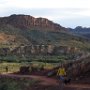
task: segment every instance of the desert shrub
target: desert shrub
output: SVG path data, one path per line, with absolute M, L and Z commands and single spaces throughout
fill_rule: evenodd
M 32 87 L 32 86 L 37 84 L 39 82 L 36 80 L 26 78 L 22 78 L 10 77 L 12 78 L 6 77 L 0 77 L 0 90 L 26 90 L 26 88 Z
M 21 90 L 21 89 L 17 82 L 11 79 L 6 78 L 2 78 L 2 80 L 0 77 L 0 90 Z

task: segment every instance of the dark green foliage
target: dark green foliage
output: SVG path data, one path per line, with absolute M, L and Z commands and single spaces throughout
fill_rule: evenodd
M 4 78 L 0 78 L 0 90 L 21 90 L 19 85 L 17 84 L 19 83 L 13 80 L 14 79 Z
M 17 78 L 13 77 L 13 78 L 6 77 L 2 77 L 2 79 L 0 76 L 0 90 L 25 90 L 31 86 L 36 85 L 34 84 L 38 83 L 38 81 L 30 79 L 24 78 Z

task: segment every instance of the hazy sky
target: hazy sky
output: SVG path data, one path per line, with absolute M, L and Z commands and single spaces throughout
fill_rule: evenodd
M 63 26 L 68 27 L 75 27 L 79 25 L 79 26 L 90 27 L 90 0 L 0 0 L 0 17 L 7 16 L 8 16 L 12 14 L 24 14 L 31 15 L 35 17 L 42 17 L 47 18 L 57 23 L 58 23 Z

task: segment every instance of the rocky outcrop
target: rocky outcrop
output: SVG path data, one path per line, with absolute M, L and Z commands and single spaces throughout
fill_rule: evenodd
M 35 18 L 31 16 L 27 15 L 14 15 L 16 14 L 12 15 L 8 17 L 4 17 L 0 18 L 0 26 L 4 24 L 4 25 L 7 24 L 8 24 L 21 29 L 35 29 L 36 28 L 40 30 L 40 29 L 44 30 L 55 31 L 65 31 L 65 28 L 61 26 L 60 25 L 53 22 L 45 18 Z
M 45 55 L 54 53 L 54 46 L 52 45 L 32 45 L 28 46 L 23 46 L 17 47 L 13 50 L 10 52 L 14 54 L 20 55 L 24 54 L 25 55 L 41 55 L 39 54 Z
M 57 55 L 64 54 L 67 53 L 65 54 L 74 53 L 79 50 L 74 47 L 62 46 L 60 46 L 58 47 L 54 45 L 29 45 L 27 46 L 23 46 L 17 47 L 14 49 L 13 49 L 11 53 L 19 55 L 23 55 L 21 54 L 26 55 Z
M 0 56 L 5 56 L 10 54 L 10 49 L 8 48 L 0 48 Z
M 56 55 L 61 54 L 67 54 L 72 53 L 73 54 L 79 51 L 79 49 L 75 47 L 63 46 L 59 46 L 54 48 L 56 49 L 54 51 Z
M 71 54 L 73 54 L 79 50 L 75 48 L 74 47 L 60 46 L 58 47 L 54 45 L 29 45 L 25 46 L 20 46 L 12 48 L 13 49 L 7 48 L 0 48 L 0 56 L 9 55 L 13 55 L 11 54 L 19 56 L 18 55 L 20 56 L 25 55 L 25 56 L 36 55 L 54 55 L 67 54 L 73 53 Z M 72 48 L 73 48 L 73 52 L 72 53 Z

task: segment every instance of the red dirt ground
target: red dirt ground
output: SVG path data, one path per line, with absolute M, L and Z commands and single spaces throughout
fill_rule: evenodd
M 71 84 L 65 85 L 64 84 L 63 89 L 61 89 L 61 85 L 60 87 L 61 83 L 58 83 L 57 80 L 58 79 L 46 77 L 45 76 L 31 75 L 23 75 L 9 74 L 5 74 L 0 76 L 5 77 L 9 77 L 13 78 L 11 77 L 19 78 L 23 78 L 24 77 L 29 79 L 33 78 L 32 79 L 40 80 L 41 82 L 35 86 L 33 87 L 29 87 L 31 88 L 27 90 L 89 90 L 90 90 L 90 83 L 86 84 L 81 82 L 84 82 L 83 79 L 80 83 L 80 81 L 71 82 Z M 88 80 L 90 80 L 90 78 L 85 79 Z

